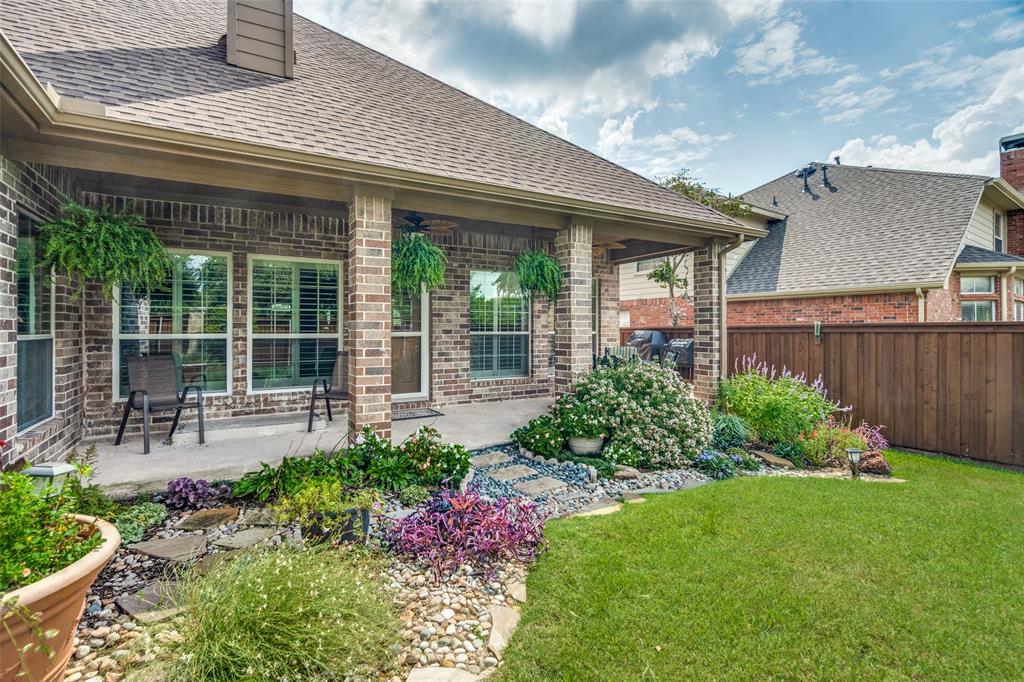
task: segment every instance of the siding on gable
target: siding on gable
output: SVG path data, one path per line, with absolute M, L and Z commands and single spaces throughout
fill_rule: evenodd
M 993 218 L 994 212 L 998 211 L 1003 216 L 1004 234 L 1005 240 L 1006 228 L 1005 212 L 997 208 L 986 200 L 982 199 L 976 208 L 969 222 L 965 237 L 965 243 L 989 250 L 994 250 L 994 237 Z

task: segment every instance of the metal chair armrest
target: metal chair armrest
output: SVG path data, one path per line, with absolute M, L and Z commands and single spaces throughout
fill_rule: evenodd
M 189 384 L 184 387 L 180 397 L 180 402 L 184 403 L 190 391 L 195 392 L 197 402 L 202 402 L 202 389 L 200 386 L 193 384 Z

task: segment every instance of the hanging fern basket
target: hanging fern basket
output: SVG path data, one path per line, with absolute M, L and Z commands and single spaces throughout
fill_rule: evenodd
M 124 286 L 141 293 L 163 288 L 172 265 L 171 259 L 166 249 L 140 216 L 126 213 L 112 213 L 105 209 L 94 209 L 72 202 L 61 207 L 59 219 L 39 225 L 41 265 L 67 277 L 77 296 L 88 282 L 100 283 L 104 298 L 110 301 L 116 288 Z
M 526 251 L 518 255 L 515 261 L 515 270 L 521 287 L 524 293 L 544 296 L 552 302 L 556 300 L 563 283 L 564 276 L 556 259 L 544 251 Z
M 423 234 L 416 232 L 405 232 L 392 246 L 392 288 L 399 291 L 418 293 L 423 290 L 432 291 L 443 286 L 445 282 L 445 273 L 448 262 L 447 257 L 442 249 L 427 239 Z

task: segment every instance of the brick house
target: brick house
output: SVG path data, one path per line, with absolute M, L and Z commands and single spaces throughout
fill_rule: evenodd
M 131 3 L 5 0 L 0 30 L 0 435 L 8 443 L 0 458 L 54 459 L 83 439 L 108 439 L 114 432 L 126 398 L 126 357 L 173 352 L 188 380 L 203 383 L 207 420 L 304 413 L 314 378 L 329 377 L 336 359 L 346 367 L 347 427 L 390 433 L 392 404 L 431 406 L 554 395 L 591 364 L 592 353 L 617 340 L 619 249 L 628 258 L 682 247 L 697 252 L 699 317 L 695 383 L 699 395 L 711 396 L 721 369 L 719 273 L 728 244 L 765 234 L 685 199 L 553 135 L 292 13 L 290 0 L 145 0 Z M 79 292 L 34 265 L 35 227 L 68 200 L 140 214 L 173 254 L 175 266 L 164 290 L 143 298 L 125 290 L 106 302 L 97 286 Z M 391 245 L 398 227 L 424 220 L 450 260 L 444 288 L 416 298 L 391 294 Z M 556 303 L 495 293 L 496 281 L 524 249 L 544 249 L 556 256 L 568 278 Z M 488 325 L 470 311 L 501 305 L 503 325 Z
M 1001 140 L 1003 178 L 814 163 L 741 195 L 752 206 L 752 216 L 744 222 L 768 230 L 768 236 L 737 248 L 727 266 L 728 323 L 741 326 L 806 323 L 875 323 L 1024 320 L 1024 197 L 1017 191 L 1024 186 L 1024 134 Z M 620 326 L 625 327 L 662 327 L 671 325 L 665 292 L 645 277 L 655 260 L 620 269 Z M 682 326 L 692 320 L 692 305 L 684 301 Z

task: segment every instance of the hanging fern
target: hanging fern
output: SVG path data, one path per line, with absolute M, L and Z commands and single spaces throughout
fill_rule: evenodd
M 88 281 L 100 283 L 105 300 L 111 299 L 116 288 L 126 286 L 138 292 L 149 292 L 163 287 L 172 264 L 166 249 L 151 230 L 146 227 L 142 217 L 130 214 L 115 214 L 103 209 L 94 209 L 72 202 L 62 205 L 59 220 L 39 225 L 41 246 L 40 259 L 42 265 L 68 277 L 75 293 L 81 292 Z
M 564 276 L 556 259 L 542 251 L 526 251 L 518 255 L 515 262 L 515 267 L 520 286 L 524 293 L 539 293 L 554 302 L 562 285 Z
M 422 289 L 430 291 L 440 288 L 445 282 L 445 272 L 448 260 L 443 250 L 431 242 L 422 233 L 411 232 L 403 234 L 392 246 L 392 287 L 399 291 L 419 293 Z

